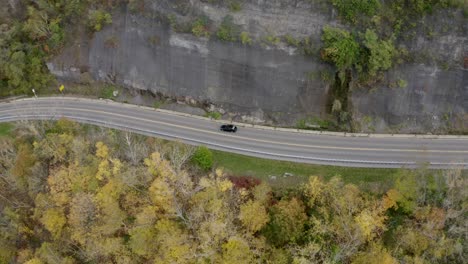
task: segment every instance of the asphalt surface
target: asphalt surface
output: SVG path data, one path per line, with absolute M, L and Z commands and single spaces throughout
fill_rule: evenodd
M 220 132 L 219 127 L 220 123 L 212 120 L 191 117 L 173 113 L 164 112 L 149 108 L 111 102 L 106 100 L 96 100 L 72 98 L 51 97 L 43 98 L 26 99 L 0 103 L 0 122 L 6 122 L 20 120 L 55 119 L 66 117 L 80 122 L 131 131 L 142 134 L 169 139 L 177 139 L 190 144 L 198 145 L 202 144 L 215 149 L 253 156 L 274 159 L 308 163 L 356 167 L 377 167 L 381 168 L 416 167 L 427 162 L 431 168 L 448 168 L 457 167 L 468 168 L 468 137 L 439 138 L 433 139 L 411 137 L 407 138 L 397 137 L 346 137 L 326 135 L 321 135 L 260 129 L 249 127 L 239 127 L 238 133 Z

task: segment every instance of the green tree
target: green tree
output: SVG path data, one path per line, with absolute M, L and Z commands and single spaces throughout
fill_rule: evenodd
M 277 246 L 282 246 L 287 243 L 292 242 L 298 242 L 303 234 L 304 227 L 307 217 L 305 213 L 305 208 L 301 201 L 295 198 L 288 200 L 282 200 L 277 204 L 272 207 L 270 221 L 265 227 L 266 228 L 262 231 L 271 243 Z
M 37 156 L 41 157 L 41 159 L 46 160 L 50 162 L 50 164 L 55 164 L 63 162 L 68 161 L 70 148 L 73 141 L 73 136 L 66 134 L 61 134 L 49 133 L 43 140 L 34 143 L 34 151 Z
M 28 33 L 30 38 L 36 40 L 46 39 L 50 36 L 49 19 L 47 12 L 39 10 L 29 5 L 27 9 L 28 13 L 28 19 L 24 25 L 24 30 Z
M 14 164 L 11 170 L 12 174 L 15 176 L 14 180 L 16 187 L 20 190 L 26 191 L 28 187 L 28 177 L 31 176 L 32 168 L 36 161 L 36 158 L 30 146 L 26 144 L 21 144 L 18 149 L 16 159 Z
M 377 34 L 372 30 L 367 29 L 365 34 L 364 41 L 364 45 L 367 49 L 369 55 L 368 61 L 366 64 L 368 68 L 368 71 L 371 76 L 375 75 L 377 71 L 386 70 L 392 67 L 392 61 L 395 53 L 395 49 L 391 41 L 387 41 L 379 40 Z
M 31 45 L 27 43 L 9 42 L 7 45 L 4 55 L 0 56 L 0 62 L 3 62 L 4 67 L 0 67 L 0 85 L 5 84 L 10 91 L 8 93 L 28 93 L 33 88 L 40 89 L 52 79 L 46 70 L 44 60 L 44 54 L 37 45 Z
M 32 40 L 39 41 L 46 41 L 48 45 L 48 48 L 56 49 L 62 44 L 64 37 L 64 33 L 61 26 L 61 18 L 58 13 L 55 17 L 50 18 L 48 12 L 45 10 L 39 10 L 33 7 L 28 6 L 28 19 L 25 23 L 23 29 L 28 35 Z
M 213 164 L 213 153 L 208 148 L 204 146 L 199 146 L 192 157 L 192 162 L 197 165 L 204 170 L 209 170 L 212 168 Z
M 26 73 L 26 54 L 22 51 L 17 51 L 12 53 L 9 59 L 8 63 L 5 68 L 5 74 L 6 76 L 9 80 L 9 85 L 13 87 L 21 87 L 23 78 Z
M 354 37 L 346 30 L 325 26 L 323 30 L 322 39 L 324 46 L 321 53 L 322 59 L 329 61 L 334 63 L 339 70 L 343 70 L 351 67 L 358 61 L 359 57 L 360 48 Z

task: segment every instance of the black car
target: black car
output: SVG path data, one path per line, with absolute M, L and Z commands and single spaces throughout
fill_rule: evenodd
M 223 124 L 225 125 L 221 125 L 220 129 L 221 131 L 230 132 L 236 132 L 237 130 L 237 126 L 230 124 Z

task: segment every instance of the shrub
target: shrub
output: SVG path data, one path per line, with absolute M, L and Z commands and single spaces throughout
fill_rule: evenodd
M 208 24 L 209 26 L 209 20 L 206 16 L 202 16 L 195 21 L 192 26 L 192 32 L 195 36 L 200 37 L 209 37 L 210 35 L 209 29 Z
M 224 18 L 217 32 L 217 36 L 220 40 L 227 41 L 235 41 L 237 40 L 237 36 L 239 36 L 239 26 L 238 26 L 233 23 L 233 19 L 232 16 L 227 15 L 229 16 L 224 17 Z
M 280 42 L 282 40 L 278 37 L 273 35 L 267 35 L 264 39 L 264 40 L 267 44 L 271 44 L 274 45 Z
M 165 104 L 165 101 L 161 100 L 161 101 L 159 100 L 155 102 L 154 101 L 153 106 L 156 110 L 157 109 L 161 107 Z
M 174 14 L 171 14 L 167 15 L 167 20 L 172 29 L 174 29 L 177 25 L 177 18 Z
M 112 18 L 110 14 L 102 10 L 93 10 L 89 12 L 88 17 L 88 25 L 91 30 L 96 31 L 96 32 L 101 30 L 105 25 L 113 23 L 112 22 Z
M 326 83 L 332 83 L 334 79 L 332 74 L 328 71 L 326 70 L 322 70 L 320 73 L 321 80 Z
M 254 178 L 250 176 L 228 176 L 229 180 L 233 183 L 235 188 L 240 189 L 245 189 L 249 190 L 260 184 L 262 182 L 258 179 Z
M 305 37 L 300 43 L 302 51 L 305 55 L 312 56 L 313 56 L 316 50 L 315 50 L 311 41 L 309 37 Z
M 407 87 L 408 84 L 406 80 L 402 79 L 398 79 L 397 83 L 400 88 L 404 88 Z
M 332 0 L 332 4 L 337 8 L 341 16 L 347 20 L 354 23 L 357 21 L 358 17 L 362 15 L 362 14 L 366 15 L 370 17 L 376 14 L 377 11 L 380 7 L 380 0 Z
M 213 153 L 207 147 L 203 146 L 199 146 L 192 157 L 192 162 L 199 167 L 204 170 L 209 170 L 212 168 L 213 164 Z
M 207 117 L 217 120 L 221 118 L 222 116 L 222 114 L 218 112 L 214 111 L 216 112 L 210 112 L 206 114 L 206 118 Z
M 332 112 L 335 113 L 340 113 L 342 110 L 342 105 L 339 99 L 335 99 L 332 105 Z
M 288 35 L 283 36 L 284 39 L 286 43 L 290 46 L 298 47 L 301 43 L 302 42 L 298 39 L 296 39 L 292 36 L 288 34 Z
M 101 98 L 108 99 L 112 99 L 113 97 L 113 93 L 116 87 L 115 87 L 111 85 L 106 85 L 100 90 L 100 94 L 99 97 Z
M 145 7 L 144 1 L 142 0 L 128 0 L 128 6 L 130 11 L 134 13 L 138 11 L 139 12 L 143 12 Z
M 240 37 L 241 43 L 244 45 L 251 45 L 252 43 L 252 39 L 250 37 L 248 32 L 241 32 Z
M 119 42 L 117 38 L 118 37 L 112 36 L 110 37 L 108 37 L 104 42 L 104 46 L 107 48 L 117 48 L 119 46 Z
M 156 46 L 160 44 L 161 40 L 160 37 L 155 35 L 156 36 L 152 36 L 148 37 L 148 41 L 152 46 Z
M 239 12 L 242 8 L 240 3 L 236 1 L 231 1 L 229 5 L 229 8 L 231 12 Z

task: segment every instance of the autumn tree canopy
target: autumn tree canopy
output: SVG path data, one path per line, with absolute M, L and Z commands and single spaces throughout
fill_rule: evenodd
M 351 184 L 346 184 L 339 176 L 327 181 L 313 175 L 306 184 L 289 192 L 278 192 L 264 182 L 230 177 L 220 168 L 209 169 L 204 163 L 190 162 L 196 150 L 176 142 L 164 143 L 158 140 L 103 129 L 81 126 L 67 120 L 52 123 L 39 122 L 17 127 L 15 138 L 0 137 L 0 263 L 357 263 L 432 263 L 462 263 L 467 259 L 466 224 L 468 189 L 466 173 L 456 169 L 439 173 L 423 169 L 415 171 L 402 170 L 400 179 L 382 193 L 371 193 Z

